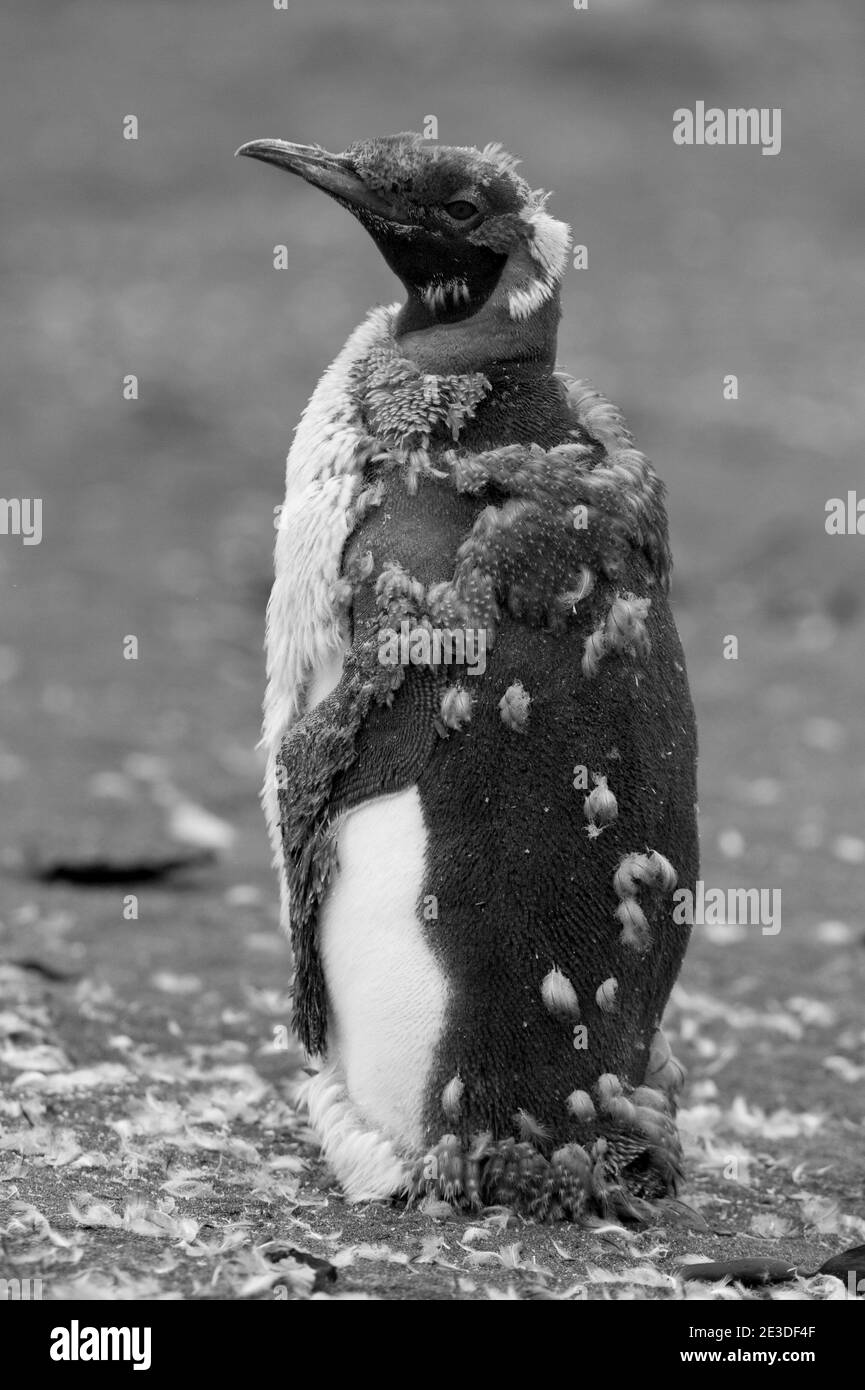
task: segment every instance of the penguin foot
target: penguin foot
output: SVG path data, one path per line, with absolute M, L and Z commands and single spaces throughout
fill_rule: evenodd
M 408 1182 L 409 1205 L 424 1196 L 434 1196 L 465 1210 L 490 1205 L 508 1206 L 537 1221 L 579 1220 L 594 1215 L 640 1225 L 650 1224 L 654 1214 L 650 1199 L 675 1193 L 681 1174 L 679 1145 L 674 1137 L 659 1145 L 638 1145 L 631 1135 L 599 1136 L 589 1147 L 569 1142 L 547 1157 L 532 1142 L 510 1138 L 495 1140 L 488 1134 L 480 1135 L 467 1147 L 455 1134 L 446 1134 L 416 1163 Z

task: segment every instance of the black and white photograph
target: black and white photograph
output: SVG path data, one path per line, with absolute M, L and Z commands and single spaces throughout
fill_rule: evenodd
M 28 1302 L 34 1366 L 119 1362 L 155 1374 L 196 1364 L 169 1359 L 158 1303 L 547 1301 L 678 1305 L 634 1329 L 634 1366 L 665 1335 L 664 1362 L 807 1363 L 824 1373 L 850 1322 L 817 1305 L 865 1299 L 865 178 L 865 7 L 853 0 L 195 0 L 9 0 L 2 19 L 2 473 L 0 493 L 0 1302 Z M 612 1351 L 621 1332 L 614 1307 L 597 1330 Z

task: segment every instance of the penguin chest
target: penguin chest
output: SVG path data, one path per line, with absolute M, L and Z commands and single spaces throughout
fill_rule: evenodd
M 427 852 L 427 836 L 416 786 L 395 794 L 374 799 L 346 813 L 341 822 L 338 841 L 338 870 L 321 910 L 319 943 L 327 990 L 330 1059 L 340 1062 L 350 1098 L 367 1120 L 408 1148 L 423 1141 L 422 1119 L 427 1082 L 443 1026 L 448 999 L 448 984 L 425 938 L 422 919 L 422 890 Z

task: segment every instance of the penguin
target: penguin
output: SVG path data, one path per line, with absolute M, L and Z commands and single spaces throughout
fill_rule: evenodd
M 321 378 L 298 425 L 288 460 L 267 615 L 263 798 L 294 962 L 293 1027 L 317 1068 L 305 1085 L 305 1103 L 325 1156 L 348 1201 L 435 1196 L 465 1207 L 504 1202 L 544 1221 L 601 1212 L 641 1221 L 647 1203 L 676 1191 L 682 1164 L 674 1111 L 683 1075 L 660 1026 L 690 931 L 675 895 L 697 881 L 696 733 L 685 663 L 668 598 L 670 559 L 664 487 L 608 399 L 555 366 L 561 283 L 569 261 L 570 233 L 499 145 L 449 148 L 407 133 L 356 142 L 340 153 L 277 139 L 255 140 L 237 152 L 297 175 L 347 209 L 366 228 L 406 293 L 402 301 L 370 311 Z

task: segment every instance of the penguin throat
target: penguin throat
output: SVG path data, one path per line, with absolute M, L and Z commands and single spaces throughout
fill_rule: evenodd
M 385 260 L 404 285 L 408 295 L 404 313 L 404 325 L 411 331 L 421 331 L 440 323 L 457 323 L 473 316 L 493 294 L 507 263 L 507 255 L 465 240 L 447 241 L 420 228 L 382 224 L 373 231 L 374 238 Z
M 558 325 L 561 313 L 558 284 L 545 288 L 545 296 L 527 316 L 514 318 L 510 303 L 513 287 L 507 285 L 507 276 L 503 275 L 492 294 L 473 312 L 456 316 L 434 316 L 423 302 L 411 293 L 394 322 L 394 336 L 401 355 L 415 363 L 424 373 L 443 375 L 458 373 L 483 372 L 492 380 L 502 371 L 521 364 L 551 369 L 556 359 Z

